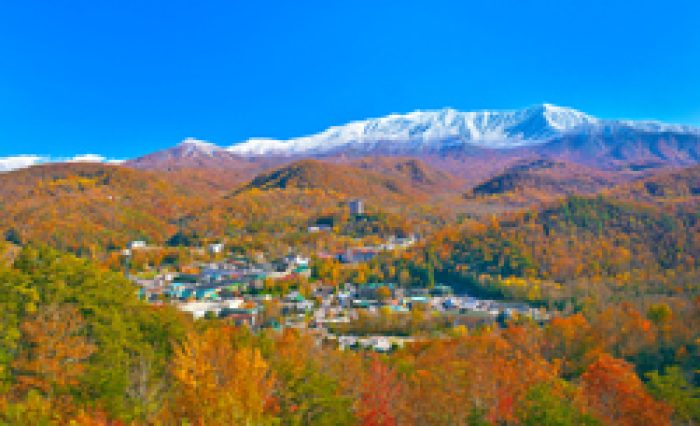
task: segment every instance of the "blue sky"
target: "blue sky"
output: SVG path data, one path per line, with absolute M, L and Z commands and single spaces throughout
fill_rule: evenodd
M 97 1 L 9 0 L 0 11 L 0 156 L 35 154 L 63 157 L 95 152 L 111 158 L 131 157 L 168 147 L 189 136 L 227 145 L 252 137 L 286 138 L 317 132 L 330 125 L 392 113 L 449 106 L 463 110 L 517 108 L 544 102 L 574 107 L 600 117 L 657 119 L 700 126 L 700 1 L 525 1 L 521 0 L 459 1 L 183 1 L 111 0 Z

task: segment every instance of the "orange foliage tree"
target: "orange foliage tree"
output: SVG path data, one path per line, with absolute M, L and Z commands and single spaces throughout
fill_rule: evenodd
M 364 426 L 390 426 L 398 424 L 397 405 L 399 401 L 401 390 L 401 386 L 394 370 L 373 356 L 365 372 L 362 383 L 362 390 L 358 401 L 357 414 L 361 424 Z
M 592 409 L 605 423 L 625 426 L 646 425 L 670 425 L 670 408 L 664 404 L 653 399 L 646 390 L 630 364 L 607 354 L 602 354 L 587 369 L 582 376 L 584 392 Z
M 51 305 L 39 310 L 36 316 L 25 321 L 21 324 L 22 338 L 22 345 L 19 355 L 13 364 L 14 372 L 16 376 L 17 388 L 21 393 L 30 389 L 37 389 L 50 397 L 57 394 L 66 392 L 70 387 L 78 385 L 80 377 L 85 369 L 85 362 L 97 348 L 89 342 L 83 333 L 85 325 L 81 315 L 74 307 L 67 305 Z

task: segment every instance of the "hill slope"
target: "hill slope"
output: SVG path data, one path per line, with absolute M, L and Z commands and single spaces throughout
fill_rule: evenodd
M 661 172 L 656 174 L 616 188 L 612 193 L 616 197 L 624 199 L 629 199 L 653 203 L 684 205 L 682 204 L 694 205 L 700 203 L 700 165 L 687 168 Z
M 205 203 L 204 197 L 184 188 L 175 186 L 154 173 L 110 165 L 73 163 L 41 165 L 0 175 L 0 233 L 17 242 L 42 241 L 64 249 L 80 252 L 122 247 L 131 239 L 145 239 L 151 242 L 162 242 L 175 232 L 174 222 L 179 216 L 198 209 Z
M 425 191 L 432 182 L 428 181 L 423 181 L 424 187 L 412 187 L 412 178 L 419 179 L 425 175 L 410 176 L 410 170 L 407 175 L 399 169 L 391 174 L 380 173 L 376 171 L 347 164 L 325 162 L 317 160 L 308 159 L 295 162 L 274 170 L 258 175 L 247 184 L 236 192 L 240 193 L 254 189 L 263 190 L 295 188 L 293 189 L 317 189 L 352 196 L 366 197 L 379 200 L 386 198 L 396 199 L 411 197 L 423 197 L 427 195 Z
M 543 158 L 520 161 L 508 167 L 501 173 L 475 186 L 468 193 L 468 197 L 502 197 L 507 196 L 524 200 L 544 200 L 572 194 L 592 194 L 622 181 L 623 176 L 597 170 L 570 163 Z

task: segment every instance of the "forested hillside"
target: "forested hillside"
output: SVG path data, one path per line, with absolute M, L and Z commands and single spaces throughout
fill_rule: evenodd
M 543 158 L 531 160 L 522 161 L 510 166 L 503 172 L 473 187 L 465 196 L 472 198 L 489 197 L 515 203 L 530 203 L 550 200 L 573 194 L 593 194 L 631 178 L 625 175 L 606 172 L 570 163 Z
M 492 290 L 502 295 L 529 289 L 528 298 L 539 299 L 545 289 L 559 288 L 564 284 L 588 280 L 593 282 L 608 281 L 656 292 L 669 293 L 684 287 L 697 294 L 697 280 L 700 263 L 700 217 L 696 211 L 667 212 L 655 206 L 597 196 L 591 197 L 573 196 L 539 210 L 532 210 L 495 219 L 486 224 L 472 223 L 456 227 L 448 227 L 438 233 L 429 241 L 427 249 L 440 255 L 436 268 L 442 278 L 449 281 L 456 280 L 473 289 Z M 525 279 L 519 284 L 525 288 L 509 287 L 508 277 Z M 550 286 L 547 281 L 560 284 Z
M 425 200 L 426 196 L 426 191 L 437 186 L 438 182 L 433 182 L 428 176 L 429 172 L 417 163 L 397 164 L 393 167 L 382 170 L 384 173 L 372 170 L 366 162 L 357 167 L 345 164 L 337 164 L 315 160 L 302 160 L 257 176 L 240 190 L 239 193 L 253 189 L 263 190 L 292 188 L 301 189 L 320 189 L 330 192 L 342 193 L 348 196 L 365 197 L 377 200 L 397 201 L 411 197 L 416 197 Z
M 339 214 L 349 200 L 355 197 L 367 198 L 373 211 L 403 209 L 415 219 L 433 194 L 453 190 L 453 182 L 441 174 L 413 161 L 384 163 L 390 165 L 376 170 L 365 163 L 363 167 L 310 160 L 289 165 L 261 174 L 246 184 L 239 183 L 240 174 L 219 174 L 212 170 L 184 169 L 152 172 L 123 167 L 93 164 L 55 164 L 38 166 L 0 175 L 0 211 L 0 231 L 6 240 L 20 244 L 32 241 L 47 243 L 58 248 L 90 256 L 102 256 L 132 240 L 143 240 L 156 245 L 168 244 L 173 241 L 197 243 L 205 239 L 214 239 L 249 232 L 299 230 L 304 229 L 320 217 Z M 188 238 L 177 238 L 181 234 Z
M 175 185 L 156 174 L 115 166 L 88 164 L 50 164 L 0 175 L 0 229 L 6 239 L 18 243 L 41 241 L 62 249 L 87 254 L 103 253 L 105 249 L 123 247 L 126 242 L 135 239 L 144 239 L 155 242 L 163 242 L 176 232 L 176 219 L 189 211 L 197 211 L 206 201 L 206 194 Z
M 641 179 L 626 185 L 621 185 L 613 191 L 614 195 L 622 199 L 629 199 L 657 204 L 663 204 L 669 207 L 676 206 L 689 206 L 696 205 L 700 200 L 700 165 L 688 168 L 669 171 L 664 171 L 646 179 Z

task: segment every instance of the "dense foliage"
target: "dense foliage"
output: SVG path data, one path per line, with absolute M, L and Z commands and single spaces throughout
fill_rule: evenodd
M 94 256 L 102 254 L 107 250 L 122 247 L 130 240 L 143 239 L 157 243 L 162 243 L 177 230 L 177 218 L 194 209 L 201 208 L 203 200 L 198 194 L 178 187 L 152 173 L 113 166 L 90 164 L 50 164 L 0 175 L 0 232 L 8 240 L 19 244 L 34 241 L 40 241 L 61 249 Z

